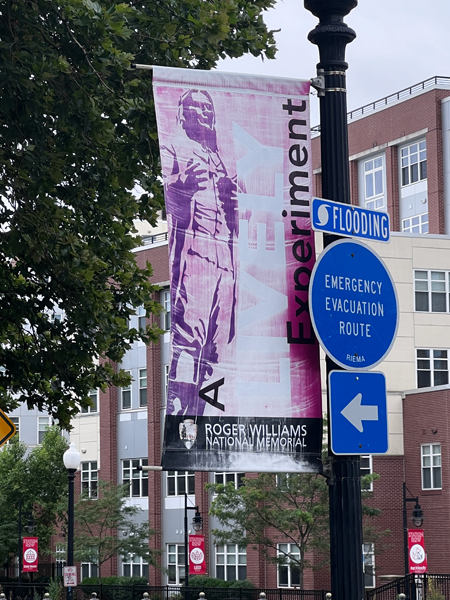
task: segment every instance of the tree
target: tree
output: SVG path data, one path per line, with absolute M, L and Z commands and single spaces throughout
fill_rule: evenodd
M 208 484 L 208 488 L 215 494 L 209 513 L 216 517 L 224 529 L 216 529 L 212 532 L 218 544 L 233 543 L 241 547 L 253 546 L 259 547 L 269 561 L 279 565 L 285 565 L 294 573 L 299 587 L 303 589 L 304 570 L 311 566 L 306 556 L 309 549 L 317 549 L 317 555 L 324 558 L 319 562 L 315 562 L 314 568 L 319 568 L 327 564 L 329 553 L 329 515 L 328 488 L 326 480 L 322 475 L 308 473 L 294 474 L 279 474 L 263 473 L 254 478 L 244 478 L 242 486 L 236 489 L 234 483 L 222 484 Z M 364 539 L 374 541 L 383 535 L 374 528 L 367 524 Z M 362 478 L 362 489 L 367 488 L 370 482 L 379 478 L 378 474 L 370 474 Z M 372 507 L 363 506 L 363 512 L 368 518 L 380 514 L 380 510 Z
M 34 448 L 28 454 L 26 445 L 18 441 L 17 436 L 12 438 L 11 442 L 3 448 L 0 454 L 0 506 L 1 514 L 7 516 L 7 521 L 3 523 L 4 529 L 0 528 L 0 545 L 1 551 L 0 560 L 7 558 L 10 553 L 16 554 L 18 549 L 18 535 L 19 503 L 22 515 L 22 525 L 26 524 L 28 515 L 33 515 L 35 526 L 34 534 L 39 538 L 39 551 L 41 555 L 49 554 L 51 537 L 56 531 L 57 524 L 63 517 L 63 507 L 67 508 L 67 472 L 63 462 L 63 455 L 67 447 L 67 442 L 61 435 L 60 427 L 52 426 L 44 435 L 42 445 Z M 4 511 L 1 507 L 8 507 Z
M 133 221 L 140 218 L 154 223 L 162 202 L 156 124 L 149 71 L 137 73 L 130 69 L 131 62 L 211 69 L 220 57 L 250 54 L 272 58 L 275 51 L 273 33 L 267 30 L 261 15 L 275 0 L 146 0 L 139 2 L 80 0 L 5 0 L 0 9 L 0 314 L 0 408 L 9 411 L 21 402 L 51 413 L 64 428 L 81 408 L 88 408 L 90 389 L 129 383 L 129 375 L 114 368 L 134 340 L 156 341 L 159 329 L 128 329 L 129 316 L 142 304 L 150 317 L 160 309 L 148 280 L 151 267 L 137 264 L 132 249 L 137 243 Z M 62 322 L 50 318 L 56 304 L 66 311 Z
M 150 528 L 148 522 L 138 524 L 133 518 L 141 512 L 137 506 L 127 506 L 126 499 L 129 494 L 129 484 L 115 485 L 110 482 L 98 481 L 98 498 L 94 499 L 83 496 L 75 506 L 74 521 L 74 551 L 75 559 L 82 562 L 91 562 L 98 565 L 99 580 L 101 583 L 101 567 L 108 560 L 119 555 L 125 557 L 131 555 L 141 557 L 151 564 L 156 565 L 156 553 L 149 548 L 148 540 L 154 533 Z
M 298 574 L 298 585 L 303 589 L 303 572 L 310 565 L 306 557 L 306 552 L 315 541 L 319 541 L 328 529 L 328 493 L 326 479 L 316 474 L 277 474 L 263 473 L 254 478 L 244 478 L 244 484 L 236 490 L 234 483 L 222 484 L 212 484 L 208 487 L 217 495 L 212 503 L 210 511 L 226 529 L 214 530 L 213 533 L 218 543 L 235 543 L 242 547 L 250 545 L 259 546 L 269 561 L 281 565 L 290 563 Z M 300 553 L 291 552 L 286 543 L 298 547 Z

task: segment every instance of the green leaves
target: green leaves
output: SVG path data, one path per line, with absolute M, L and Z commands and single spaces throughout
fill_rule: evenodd
M 149 284 L 150 268 L 138 268 L 133 250 L 140 241 L 135 235 L 134 220 L 143 219 L 155 224 L 157 212 L 163 205 L 157 133 L 150 72 L 130 70 L 131 61 L 181 67 L 212 68 L 220 57 L 247 53 L 268 57 L 274 50 L 274 39 L 263 23 L 262 12 L 273 5 L 273 0 L 149 0 L 124 2 L 97 0 L 18 0 L 5 2 L 0 14 L 0 268 L 0 365 L 6 369 L 0 380 L 0 407 L 7 411 L 21 402 L 51 413 L 67 429 L 72 418 L 87 403 L 90 389 L 118 384 L 121 376 L 108 364 L 120 361 L 134 340 L 141 339 L 148 343 L 159 339 L 157 328 L 142 332 L 127 328 L 129 319 L 138 306 L 145 305 L 148 317 L 159 314 L 154 287 Z M 56 326 L 46 317 L 57 305 L 65 311 L 63 322 Z M 140 198 L 131 193 L 137 183 L 142 191 Z

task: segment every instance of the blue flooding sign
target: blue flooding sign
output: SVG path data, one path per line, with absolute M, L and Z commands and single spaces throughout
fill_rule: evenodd
M 314 267 L 311 277 L 309 293 L 309 302 L 313 327 L 323 349 L 337 364 L 346 369 L 368 369 L 380 363 L 389 352 L 395 339 L 398 325 L 398 314 L 396 290 L 390 274 L 381 258 L 370 248 L 363 243 L 355 240 L 342 239 L 335 242 L 326 248 L 320 256 Z

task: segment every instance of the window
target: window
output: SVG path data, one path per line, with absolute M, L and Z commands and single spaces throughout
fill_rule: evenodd
M 417 349 L 417 388 L 438 386 L 448 384 L 448 350 L 431 349 Z
M 449 312 L 449 300 L 450 278 L 450 272 L 440 271 L 430 271 L 416 270 L 414 273 L 415 295 L 415 310 L 419 312 Z
M 233 580 L 245 580 L 247 576 L 247 566 L 246 548 L 240 548 L 235 544 L 229 544 L 225 545 L 220 545 L 216 546 L 216 578 L 228 581 Z
M 124 558 L 122 563 L 123 571 L 123 576 L 128 577 L 136 576 L 145 577 L 148 581 L 149 574 L 149 570 L 148 563 L 144 561 L 143 557 L 138 557 L 133 555 L 129 555 L 128 557 Z
M 168 392 L 169 378 L 169 364 L 165 364 L 164 367 L 164 395 L 165 393 L 164 400 L 164 407 L 167 403 Z
M 66 565 L 66 548 L 64 543 L 56 543 L 55 548 L 56 573 L 57 576 L 63 577 L 63 569 Z
M 139 467 L 148 465 L 148 459 L 134 459 L 130 460 L 122 460 L 122 479 L 124 484 L 129 484 L 129 497 L 148 497 L 148 471 L 140 471 L 136 469 Z
M 132 391 L 131 382 L 130 385 L 122 387 L 121 390 L 121 402 L 122 408 L 123 410 L 130 409 L 131 409 L 132 403 Z M 131 374 L 131 371 L 126 371 L 126 372 Z
M 147 369 L 146 368 L 142 369 L 139 369 L 139 407 L 143 407 L 147 406 Z
M 285 559 L 285 564 L 279 564 L 278 569 L 278 587 L 295 587 L 300 585 L 300 571 L 299 567 L 300 557 L 300 551 L 297 545 L 288 543 L 278 544 L 278 556 Z
M 374 588 L 376 583 L 375 576 L 375 566 L 374 547 L 374 543 L 363 543 L 363 561 L 364 583 L 365 588 Z
M 8 416 L 9 420 L 14 424 L 16 429 L 16 434 L 15 434 L 20 440 L 20 418 L 17 416 Z M 11 442 L 12 438 L 11 438 L 7 441 L 7 445 L 8 444 Z
M 142 331 L 146 329 L 146 311 L 144 307 L 145 306 L 139 306 L 137 310 L 138 322 L 138 329 Z
M 424 213 L 422 214 L 407 218 L 402 220 L 402 232 L 411 233 L 416 233 L 425 234 L 429 232 L 428 221 L 428 213 Z
M 163 328 L 165 331 L 169 331 L 171 326 L 171 305 L 170 290 L 166 290 L 162 292 L 162 303 L 164 311 L 163 314 Z
M 402 186 L 409 185 L 425 179 L 427 178 L 427 168 L 426 145 L 425 140 L 400 148 L 401 164 L 401 174 Z
M 45 416 L 47 417 L 38 417 L 38 444 L 41 445 L 43 441 L 44 436 L 48 427 L 51 425 L 50 416 Z
M 240 488 L 243 484 L 243 478 L 245 477 L 245 473 L 241 472 L 216 472 L 214 475 L 216 485 L 217 484 L 221 484 L 225 485 L 231 482 L 233 483 L 236 489 Z
M 81 462 L 81 487 L 82 493 L 85 498 L 97 498 L 97 490 L 98 474 L 97 461 L 90 462 Z
M 97 564 L 89 562 L 83 562 L 85 563 L 81 563 L 81 581 L 86 578 L 91 577 L 98 577 L 98 568 Z
M 372 474 L 372 455 L 362 455 L 360 461 L 360 473 L 361 477 Z M 373 491 L 373 482 L 369 482 L 366 486 L 362 487 L 362 491 Z
M 81 412 L 84 413 L 94 413 L 98 412 L 98 390 L 91 390 L 89 393 L 89 397 L 91 401 L 91 406 L 88 408 L 82 408 Z
M 441 460 L 441 444 L 425 444 L 421 446 L 422 474 L 422 490 L 431 489 L 442 489 Z
M 364 162 L 364 183 L 365 203 L 365 207 L 374 210 L 384 209 L 384 160 L 382 155 L 373 159 Z
M 195 472 L 191 471 L 167 471 L 167 496 L 176 496 L 183 495 L 187 492 L 190 496 L 195 494 Z
M 185 556 L 184 545 L 178 544 L 168 544 L 167 551 L 168 585 L 180 585 L 184 583 L 185 577 Z

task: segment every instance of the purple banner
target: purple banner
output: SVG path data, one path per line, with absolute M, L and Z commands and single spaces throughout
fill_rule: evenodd
M 312 193 L 309 114 L 309 82 L 204 71 L 155 67 L 153 77 L 169 233 L 171 292 L 171 352 L 162 468 L 172 470 L 304 472 L 319 471 L 322 436 L 319 350 L 311 324 L 308 305 L 309 278 L 315 259 L 314 240 L 310 217 L 310 202 Z

